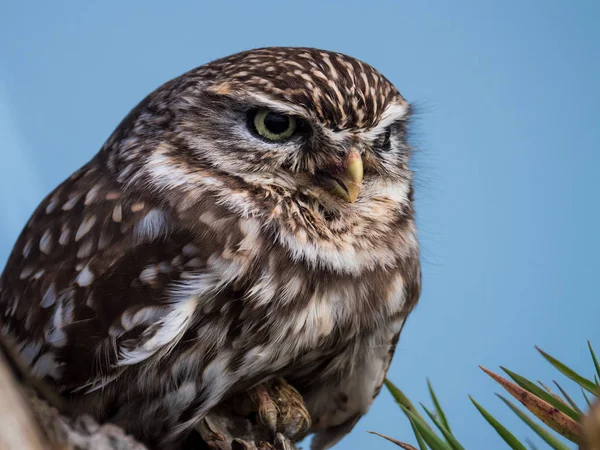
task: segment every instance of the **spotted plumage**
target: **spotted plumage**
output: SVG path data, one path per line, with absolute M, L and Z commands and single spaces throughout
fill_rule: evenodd
M 313 449 L 327 449 L 347 433 L 368 408 L 381 387 L 403 323 L 417 301 L 420 289 L 419 253 L 414 220 L 412 179 L 406 131 L 410 107 L 390 82 L 369 65 L 337 53 L 305 48 L 268 48 L 245 52 L 206 64 L 162 85 L 132 110 L 93 159 L 53 191 L 38 207 L 15 245 L 0 282 L 0 323 L 4 337 L 12 341 L 34 374 L 49 381 L 68 400 L 74 414 L 82 412 L 116 423 L 156 448 L 177 448 L 203 417 L 219 403 L 273 377 L 283 377 L 301 393 L 312 418 Z M 285 126 L 294 128 L 286 139 L 272 138 Z

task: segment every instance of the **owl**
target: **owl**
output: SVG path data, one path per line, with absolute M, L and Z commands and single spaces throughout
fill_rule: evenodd
M 349 432 L 380 391 L 401 330 L 420 294 L 421 276 L 414 213 L 411 150 L 406 138 L 411 106 L 385 77 L 369 65 L 343 54 L 315 49 L 275 47 L 251 50 L 210 62 L 167 82 L 142 100 L 124 119 L 94 157 L 47 196 L 33 214 L 13 248 L 0 282 L 0 324 L 2 337 L 12 343 L 35 377 L 46 380 L 66 401 L 72 414 L 90 414 L 101 421 L 116 423 L 153 448 L 178 449 L 203 418 L 226 400 L 258 388 L 273 380 L 283 380 L 300 398 L 310 420 L 304 433 L 314 434 L 312 450 L 328 449 Z

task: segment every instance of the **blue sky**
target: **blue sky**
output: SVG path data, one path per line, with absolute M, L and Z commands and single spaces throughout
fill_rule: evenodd
M 477 368 L 478 363 L 495 370 L 501 364 L 523 375 L 550 382 L 557 377 L 532 347 L 538 345 L 591 376 L 585 340 L 590 338 L 600 350 L 598 279 L 599 232 L 600 102 L 600 3 L 591 1 L 362 1 L 243 2 L 239 1 L 124 2 L 108 1 L 6 2 L 0 15 L 0 222 L 0 260 L 4 262 L 24 222 L 44 195 L 94 155 L 117 124 L 138 101 L 164 81 L 215 58 L 249 48 L 273 45 L 313 46 L 343 52 L 370 63 L 384 73 L 415 106 L 414 142 L 418 149 L 414 164 L 417 174 L 418 220 L 423 251 L 424 291 L 419 305 L 404 329 L 389 376 L 414 400 L 428 401 L 425 378 L 430 376 L 455 432 L 468 449 L 503 448 L 503 444 L 471 405 L 466 395 L 470 393 L 520 437 L 533 436 L 493 395 L 500 389 Z M 369 429 L 412 441 L 410 428 L 387 392 L 382 392 L 369 413 L 337 448 L 349 450 L 367 448 L 397 448 L 365 432 Z

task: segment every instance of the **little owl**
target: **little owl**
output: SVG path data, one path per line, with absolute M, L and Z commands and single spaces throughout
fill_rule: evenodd
M 35 211 L 15 245 L 0 281 L 0 327 L 34 375 L 45 380 L 65 398 L 73 415 L 83 413 L 117 424 L 153 448 L 177 449 L 205 416 L 225 401 L 278 379 L 301 396 L 307 417 L 303 432 L 290 436 L 293 440 L 314 432 L 313 449 L 329 448 L 342 438 L 367 411 L 383 384 L 403 323 L 419 298 L 421 278 L 414 214 L 410 148 L 405 135 L 411 107 L 392 84 L 371 66 L 342 54 L 308 48 L 266 48 L 239 53 L 198 67 L 160 86 L 128 114 L 95 157 L 49 194 Z

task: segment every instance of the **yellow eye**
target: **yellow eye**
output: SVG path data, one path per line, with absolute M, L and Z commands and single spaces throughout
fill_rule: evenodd
M 259 135 L 270 141 L 282 141 L 292 136 L 296 130 L 297 126 L 297 120 L 292 116 L 281 114 L 265 109 L 261 109 L 256 112 L 253 121 L 254 128 Z

